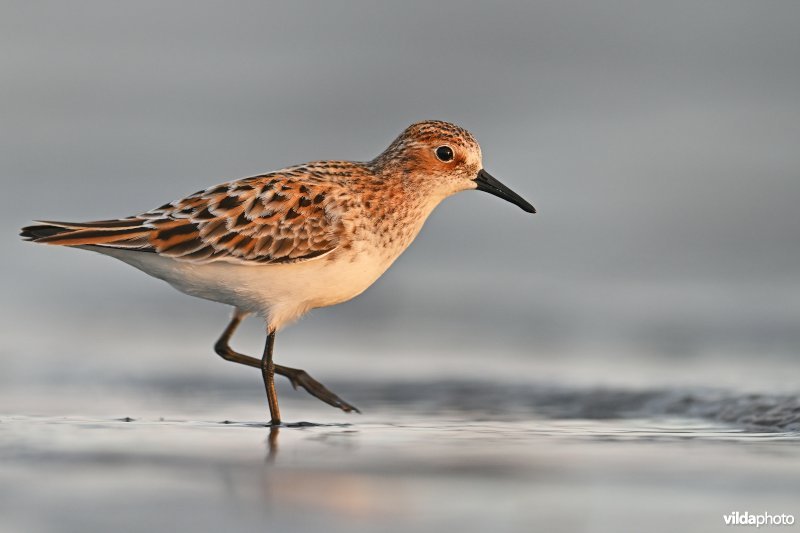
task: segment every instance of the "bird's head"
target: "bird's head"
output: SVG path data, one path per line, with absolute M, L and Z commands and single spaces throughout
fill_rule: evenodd
M 534 207 L 483 169 L 481 148 L 475 139 L 467 130 L 448 122 L 429 120 L 412 124 L 401 133 L 382 154 L 369 163 L 383 175 L 392 175 L 404 181 L 406 187 L 418 188 L 421 192 L 441 199 L 461 191 L 475 189 L 484 191 L 511 202 L 529 213 L 535 213 Z

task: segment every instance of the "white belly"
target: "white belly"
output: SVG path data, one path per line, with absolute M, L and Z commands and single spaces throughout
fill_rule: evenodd
M 346 301 L 361 293 L 383 274 L 393 261 L 368 250 L 331 260 L 325 257 L 293 264 L 261 265 L 244 265 L 221 261 L 205 264 L 194 264 L 179 261 L 153 253 L 107 248 L 91 247 L 92 250 L 112 256 L 168 283 L 186 294 L 234 306 L 240 309 L 259 314 L 267 320 L 269 327 L 276 330 L 298 318 L 312 308 L 332 305 Z

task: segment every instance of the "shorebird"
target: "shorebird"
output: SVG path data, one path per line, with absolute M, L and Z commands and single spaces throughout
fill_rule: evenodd
M 141 214 L 125 218 L 76 223 L 45 221 L 21 229 L 21 237 L 33 242 L 86 249 L 114 257 L 164 281 L 186 294 L 234 306 L 232 318 L 215 345 L 215 352 L 226 360 L 260 369 L 264 381 L 272 425 L 280 425 L 280 415 L 273 374 L 286 376 L 296 390 L 298 385 L 317 398 L 346 412 L 359 411 L 303 371 L 273 363 L 273 350 L 276 332 L 312 309 L 342 303 L 360 294 L 381 276 L 416 237 L 430 213 L 445 198 L 464 190 L 483 190 L 535 214 L 534 207 L 483 169 L 481 147 L 468 131 L 452 123 L 429 120 L 410 125 L 378 156 L 367 162 L 317 161 L 213 186 Z M 235 352 L 229 341 L 242 320 L 250 314 L 257 314 L 266 321 L 266 346 L 260 359 Z

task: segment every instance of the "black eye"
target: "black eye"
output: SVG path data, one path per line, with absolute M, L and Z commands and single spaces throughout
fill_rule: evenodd
M 437 148 L 435 152 L 438 159 L 444 162 L 448 162 L 452 160 L 454 156 L 453 150 L 448 146 L 444 145 Z

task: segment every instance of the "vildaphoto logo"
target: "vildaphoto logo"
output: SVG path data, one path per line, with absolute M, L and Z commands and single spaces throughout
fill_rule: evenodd
M 725 525 L 743 525 L 760 527 L 761 526 L 786 525 L 793 525 L 795 521 L 794 516 L 790 514 L 778 514 L 772 515 L 768 513 L 753 514 L 746 511 L 742 512 L 735 511 L 723 516 Z

